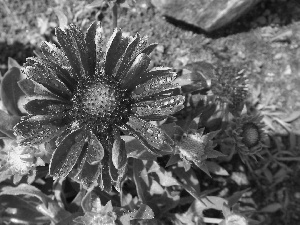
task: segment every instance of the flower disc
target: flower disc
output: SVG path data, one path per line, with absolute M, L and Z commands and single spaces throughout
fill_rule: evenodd
M 260 137 L 259 128 L 253 123 L 246 123 L 245 125 L 244 123 L 242 135 L 244 144 L 249 148 L 250 148 L 257 145 L 260 139 Z

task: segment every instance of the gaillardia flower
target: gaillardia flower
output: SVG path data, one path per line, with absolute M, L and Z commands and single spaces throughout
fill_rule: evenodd
M 42 155 L 42 146 L 24 146 L 18 145 L 16 141 L 12 139 L 5 139 L 5 144 L 4 148 L 0 152 L 0 171 L 1 175 L 0 180 L 13 176 L 14 183 L 18 183 L 22 178 L 23 176 L 27 176 L 29 183 L 35 178 L 36 172 L 36 167 L 45 165 L 44 161 L 40 158 Z
M 255 159 L 256 159 L 255 155 L 261 157 L 260 152 L 267 146 L 265 143 L 267 139 L 267 135 L 263 130 L 264 125 L 261 121 L 262 117 L 258 115 L 250 115 L 244 114 L 234 118 L 228 127 L 229 128 L 225 131 L 229 138 L 231 138 L 235 150 L 240 156 L 243 161 L 245 161 L 245 157 L 250 156 Z
M 178 126 L 174 126 L 174 131 L 170 131 L 173 133 L 173 137 L 175 142 L 175 148 L 174 155 L 172 155 L 168 162 L 168 166 L 178 162 L 182 163 L 182 164 L 186 171 L 190 169 L 192 162 L 199 168 L 203 171 L 210 176 L 209 170 L 208 170 L 206 162 L 207 159 L 220 157 L 225 155 L 218 151 L 213 149 L 217 146 L 212 139 L 217 135 L 218 131 L 214 131 L 206 134 L 204 134 L 204 128 L 195 129 L 191 126 L 197 127 L 193 120 L 191 125 L 185 130 Z
M 26 95 L 33 98 L 24 107 L 30 115 L 25 118 L 13 128 L 21 144 L 28 145 L 43 143 L 56 138 L 56 148 L 52 156 L 49 172 L 54 178 L 66 177 L 73 168 L 77 170 L 76 179 L 81 181 L 84 186 L 89 187 L 97 183 L 106 191 L 110 191 L 112 182 L 117 182 L 124 173 L 127 162 L 127 157 L 124 143 L 120 137 L 120 131 L 132 134 L 152 153 L 160 155 L 162 149 L 171 151 L 172 140 L 159 128 L 147 121 L 154 120 L 160 120 L 182 108 L 183 96 L 174 94 L 177 86 L 173 81 L 177 75 L 168 68 L 159 67 L 148 70 L 150 60 L 149 55 L 157 44 L 147 45 L 147 38 L 141 38 L 138 34 L 134 37 L 124 35 L 119 29 L 115 29 L 104 50 L 103 45 L 102 29 L 98 23 L 92 23 L 85 36 L 76 26 L 71 24 L 64 30 L 57 28 L 56 35 L 61 48 L 46 42 L 41 45 L 42 57 L 38 58 L 28 58 L 24 65 L 23 72 L 28 77 L 18 83 Z
M 245 71 L 235 67 L 227 66 L 228 67 L 221 66 L 215 67 L 214 75 L 211 81 L 211 90 L 216 97 L 216 100 L 222 104 L 224 109 L 229 111 L 234 115 L 239 115 L 242 110 L 244 106 L 245 101 L 248 94 L 248 80 Z

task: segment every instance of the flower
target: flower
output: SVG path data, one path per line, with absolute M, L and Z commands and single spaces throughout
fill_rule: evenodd
M 197 129 L 193 129 L 194 121 L 192 123 L 188 128 L 184 130 L 177 125 L 173 126 L 174 131 L 173 132 L 173 137 L 175 141 L 175 148 L 174 155 L 170 159 L 167 165 L 170 165 L 181 161 L 186 171 L 190 169 L 191 163 L 193 163 L 207 174 L 210 176 L 206 163 L 206 159 L 211 158 L 216 158 L 220 156 L 225 156 L 220 152 L 213 149 L 217 146 L 212 139 L 217 135 L 218 131 L 214 131 L 206 134 L 204 134 L 204 128 Z M 166 129 L 166 126 L 163 127 Z
M 31 100 L 24 106 L 30 116 L 23 117 L 21 122 L 16 125 L 14 129 L 20 143 L 24 145 L 40 144 L 56 138 L 56 148 L 52 156 L 49 172 L 55 179 L 59 177 L 66 177 L 72 169 L 77 171 L 75 177 L 87 188 L 99 183 L 102 189 L 110 191 L 113 183 L 118 183 L 125 172 L 127 157 L 123 141 L 120 137 L 120 130 L 133 135 L 154 154 L 160 155 L 162 149 L 171 149 L 172 140 L 159 128 L 148 122 L 150 120 L 162 120 L 183 107 L 184 96 L 173 94 L 178 87 L 173 81 L 177 75 L 168 68 L 160 67 L 149 70 L 150 58 L 148 56 L 157 44 L 147 45 L 147 38 L 141 38 L 139 34 L 134 37 L 124 35 L 120 29 L 115 29 L 104 50 L 103 46 L 102 27 L 97 23 L 92 23 L 85 36 L 76 26 L 71 24 L 64 30 L 57 28 L 56 35 L 61 48 L 46 42 L 42 43 L 41 48 L 43 56 L 39 58 L 28 58 L 22 71 L 28 78 L 19 82 L 20 87 Z
M 85 212 L 84 216 L 77 217 L 74 221 L 79 223 L 83 223 L 85 225 L 113 225 L 117 224 L 115 222 L 117 218 L 117 216 L 115 212 L 113 212 L 113 208 L 110 200 L 105 206 L 101 206 L 101 202 L 99 198 L 97 198 L 98 201 L 94 201 L 98 203 L 97 206 L 95 203 L 94 205 L 90 212 Z
M 35 178 L 36 166 L 44 165 L 44 161 L 40 158 L 41 154 L 40 149 L 36 146 L 24 146 L 18 145 L 16 141 L 12 139 L 5 139 L 5 146 L 0 152 L 0 170 L 2 178 L 0 180 L 7 178 L 14 175 L 14 183 L 18 183 L 22 178 L 23 176 L 28 175 L 28 182 Z
M 245 101 L 248 94 L 248 86 L 247 81 L 248 83 L 247 76 L 245 71 L 235 67 L 227 66 L 226 67 L 222 66 L 215 67 L 214 75 L 211 81 L 211 90 L 216 97 L 216 100 L 220 102 L 223 106 L 223 107 L 234 115 L 239 115 L 242 110 L 244 106 Z
M 105 206 L 102 206 L 100 198 L 93 192 L 89 192 L 82 198 L 82 206 L 84 214 L 85 215 L 77 217 L 73 220 L 75 224 L 94 225 L 111 225 L 120 224 L 129 225 L 131 220 L 140 221 L 147 219 L 151 219 L 155 216 L 152 210 L 148 205 L 142 204 L 134 203 L 134 201 L 130 201 L 130 206 L 117 207 L 113 207 L 111 201 L 108 201 Z M 132 208 L 136 208 L 133 211 Z
M 260 152 L 264 149 L 262 148 L 268 147 L 263 143 L 266 141 L 267 137 L 266 133 L 263 130 L 264 125 L 261 121 L 263 116 L 255 115 L 250 115 L 244 114 L 234 118 L 229 125 L 225 132 L 228 137 L 231 138 L 234 148 L 239 154 L 242 160 L 245 162 L 245 157 L 250 156 L 256 160 L 256 156 L 261 157 Z

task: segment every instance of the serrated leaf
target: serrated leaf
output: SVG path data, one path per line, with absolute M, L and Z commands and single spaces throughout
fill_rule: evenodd
M 224 168 L 220 166 L 216 163 L 212 161 L 206 161 L 206 165 L 208 169 L 208 171 L 214 174 L 222 176 L 228 176 L 229 174 Z
M 3 188 L 1 194 L 0 192 L 0 196 L 3 195 L 15 195 L 13 196 L 20 195 L 25 195 L 32 196 L 37 198 L 47 207 L 50 200 L 48 196 L 47 196 L 37 188 L 33 186 L 26 184 L 20 184 L 19 186 L 15 187 L 5 187 Z
M 1 83 L 1 90 L 0 90 L 2 102 L 9 114 L 14 115 L 23 115 L 18 107 L 18 102 L 20 98 L 20 97 L 24 95 L 23 91 L 19 87 L 17 82 L 21 80 L 22 76 L 19 68 L 15 67 L 13 67 L 5 73 Z

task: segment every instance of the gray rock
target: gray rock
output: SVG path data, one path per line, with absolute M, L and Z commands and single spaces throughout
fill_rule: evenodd
M 238 18 L 250 9 L 261 0 L 151 0 L 152 4 L 166 15 L 185 22 L 192 25 L 199 27 L 204 30 L 208 32 L 218 29 L 230 23 Z

